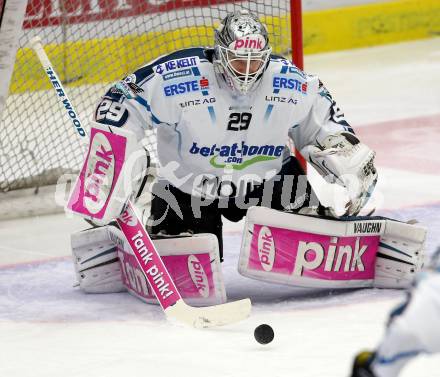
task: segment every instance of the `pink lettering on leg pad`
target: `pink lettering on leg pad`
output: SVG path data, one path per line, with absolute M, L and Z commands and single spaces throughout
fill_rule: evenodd
M 372 236 L 340 237 L 323 235 L 255 224 L 253 228 L 248 265 L 248 270 L 265 271 L 270 273 L 323 280 L 369 280 L 374 279 L 376 254 L 378 247 L 380 236 L 376 235 Z
M 185 302 L 192 304 L 208 304 L 211 302 L 216 302 L 215 291 L 215 285 L 213 277 L 213 272 L 211 268 L 211 259 L 209 253 L 204 253 L 192 254 L 188 253 L 187 255 L 162 255 L 163 262 L 175 283 L 178 290 Z M 122 278 L 125 286 L 134 294 L 145 301 L 151 303 L 157 301 L 150 285 L 145 278 L 134 256 L 119 248 L 118 253 L 122 271 Z M 161 275 L 156 279 L 159 284 Z M 158 277 L 157 270 L 154 275 Z

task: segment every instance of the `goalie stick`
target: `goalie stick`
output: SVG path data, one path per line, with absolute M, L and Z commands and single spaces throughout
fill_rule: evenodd
M 198 328 L 205 328 L 235 323 L 248 317 L 251 309 L 250 299 L 244 299 L 229 303 L 207 307 L 195 308 L 188 305 L 184 302 L 162 260 L 138 216 L 132 203 L 128 201 L 123 212 L 116 221 L 130 245 L 140 267 L 153 290 L 161 306 L 169 319 L 173 319 Z M 77 114 L 68 97 L 64 88 L 44 50 L 40 36 L 37 36 L 30 40 L 30 45 L 37 55 L 58 97 L 77 132 L 81 137 L 82 141 L 87 145 L 87 134 Z M 161 279 L 163 283 L 157 284 Z

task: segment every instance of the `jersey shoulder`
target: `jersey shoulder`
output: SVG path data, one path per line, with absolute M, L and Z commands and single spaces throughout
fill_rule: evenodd
M 268 68 L 272 73 L 278 73 L 288 75 L 296 75 L 300 77 L 304 80 L 310 80 L 314 75 L 309 75 L 299 68 L 290 60 L 280 55 L 271 54 L 269 63 Z
M 266 74 L 271 78 L 274 91 L 274 93 L 278 93 L 280 91 L 293 91 L 304 95 L 313 94 L 317 92 L 319 84 L 319 80 L 316 76 L 307 74 L 288 59 L 280 55 L 272 54 L 267 69 Z
M 141 67 L 132 73 L 124 77 L 121 81 L 128 85 L 130 90 L 140 97 L 144 97 L 148 92 L 161 93 L 165 89 L 161 87 L 166 83 L 170 84 L 181 79 L 189 78 L 191 76 L 200 76 L 200 69 L 201 65 L 212 62 L 212 53 L 210 49 L 199 47 L 181 49 L 161 56 Z M 126 94 L 114 85 L 112 85 L 103 96 L 103 99 L 115 102 L 123 103 L 127 97 Z
M 189 48 L 178 50 L 168 54 L 163 55 L 137 70 L 133 73 L 137 84 L 140 85 L 147 81 L 155 75 L 160 75 L 167 79 L 180 77 L 178 71 L 187 69 L 192 70 L 196 69 L 200 64 L 209 62 L 209 56 L 210 58 L 209 50 L 201 47 L 197 47 L 193 48 Z

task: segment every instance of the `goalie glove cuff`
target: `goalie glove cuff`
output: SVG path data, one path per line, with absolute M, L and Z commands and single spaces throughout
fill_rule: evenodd
M 322 143 L 307 146 L 300 151 L 323 177 L 331 183 L 336 183 L 346 188 L 350 198 L 350 202 L 348 203 L 346 215 L 356 215 L 367 202 L 376 184 L 378 176 L 377 171 L 374 165 L 375 152 L 367 146 L 359 141 L 356 136 L 347 132 L 327 136 Z

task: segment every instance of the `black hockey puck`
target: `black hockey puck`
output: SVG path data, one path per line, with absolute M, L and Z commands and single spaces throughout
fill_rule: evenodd
M 258 326 L 257 326 L 254 331 L 254 336 L 257 342 L 261 344 L 267 344 L 271 342 L 274 338 L 274 332 L 271 326 L 266 324 L 262 324 Z

